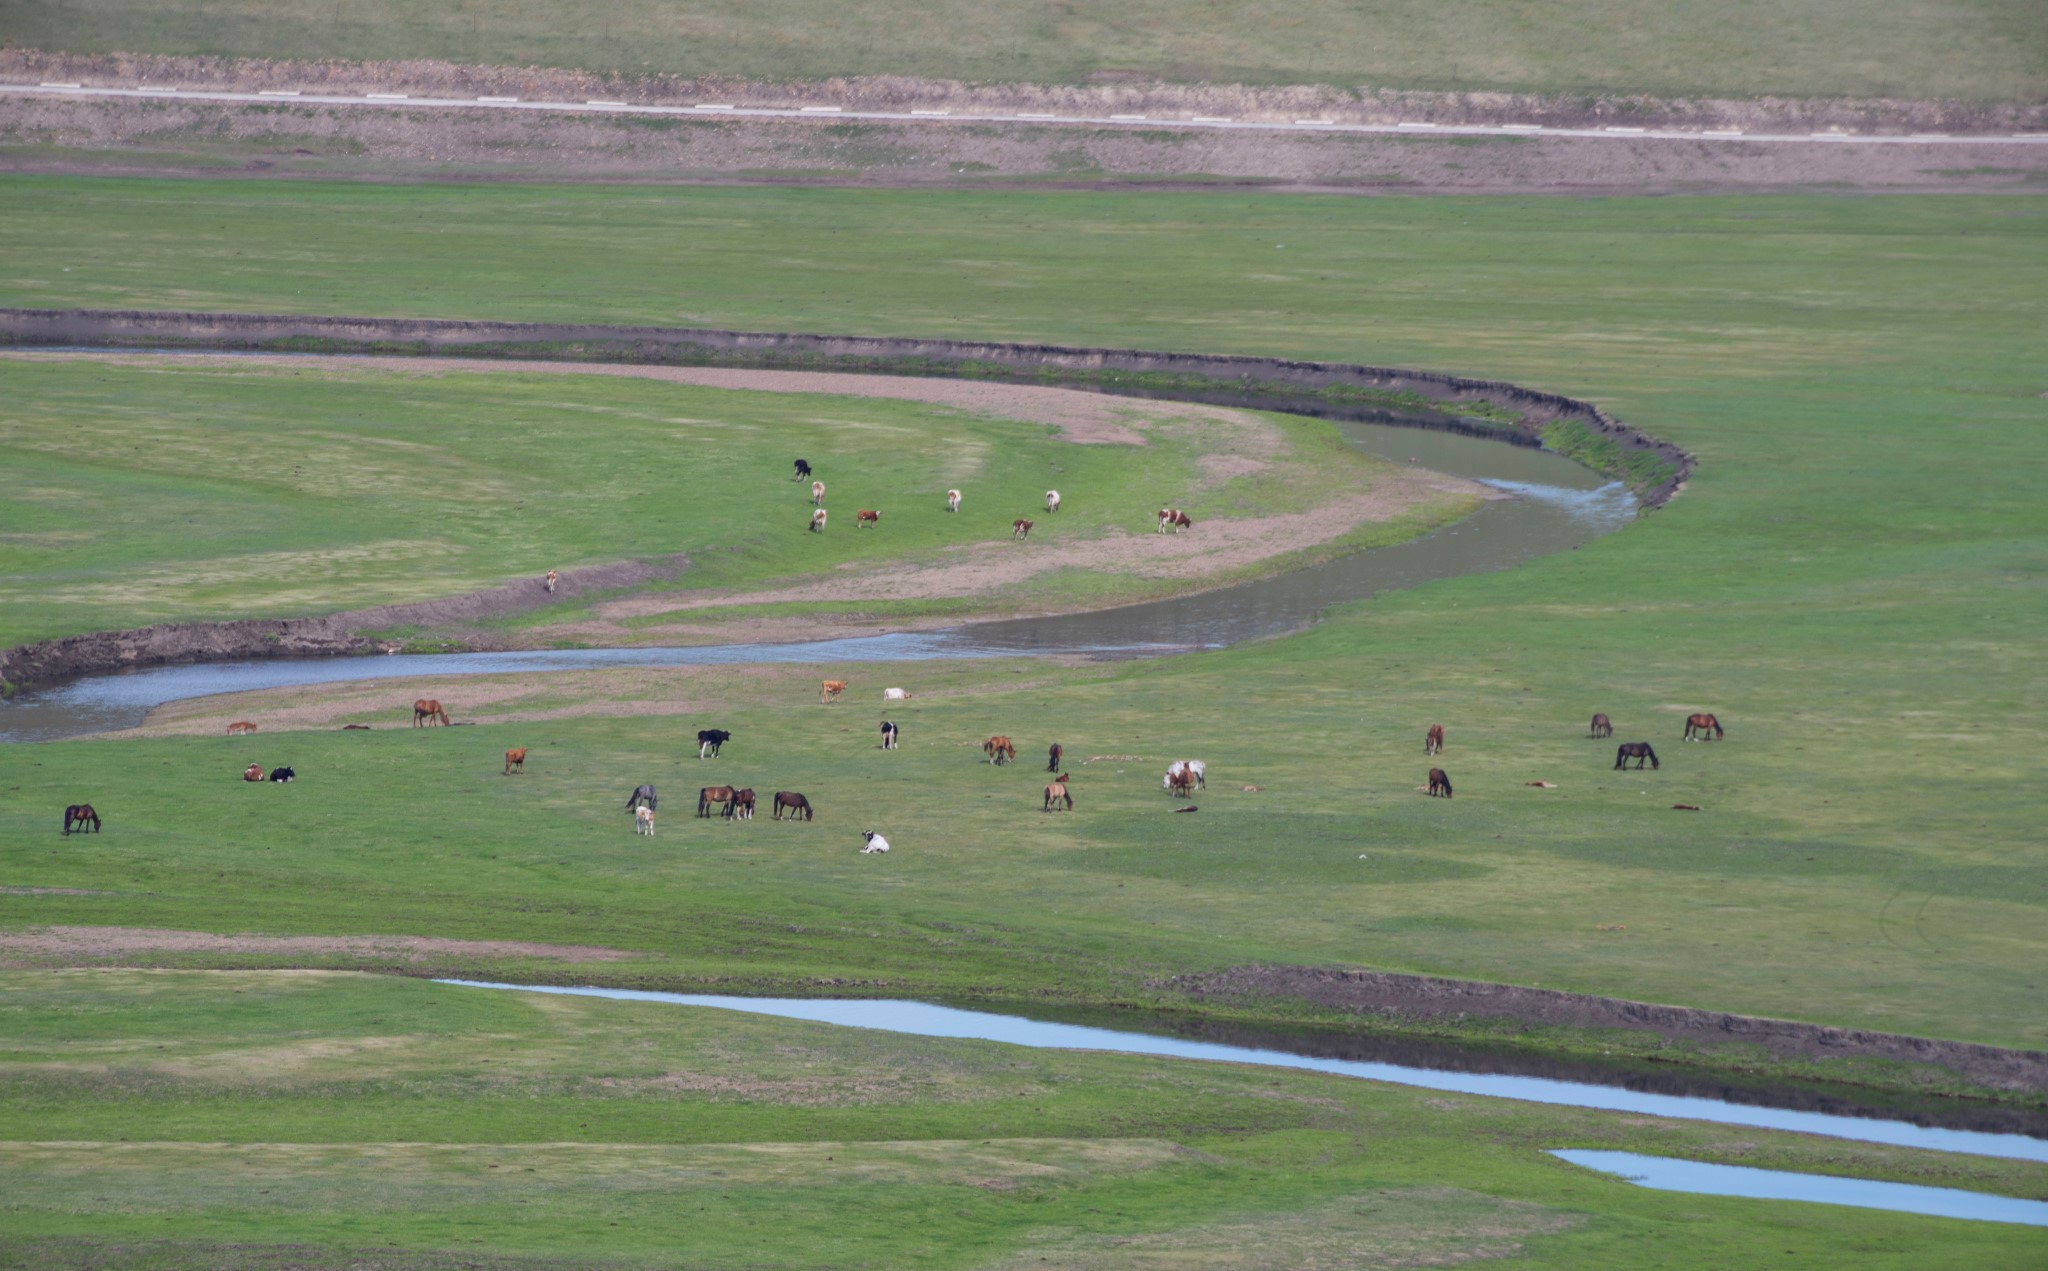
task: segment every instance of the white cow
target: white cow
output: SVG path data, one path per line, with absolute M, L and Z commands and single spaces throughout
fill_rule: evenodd
M 1172 790 L 1173 778 L 1190 769 L 1194 774 L 1196 788 L 1206 789 L 1205 773 L 1206 769 L 1205 762 L 1200 760 L 1177 760 L 1170 765 L 1163 779 L 1162 788 Z
M 643 804 L 636 807 L 636 833 L 646 836 L 653 836 L 655 832 L 654 820 L 655 816 L 654 809 Z
M 946 496 L 948 511 L 957 513 L 961 504 L 962 494 L 958 489 L 949 489 Z
M 899 687 L 893 687 L 884 689 L 884 701 L 897 701 L 908 700 L 914 695 Z
M 1055 513 L 1059 511 L 1061 502 L 1061 496 L 1057 490 L 1047 490 L 1046 495 L 1046 505 L 1048 512 Z
M 865 831 L 861 834 L 866 844 L 861 850 L 862 854 L 885 854 L 889 852 L 890 846 L 886 838 L 877 832 Z

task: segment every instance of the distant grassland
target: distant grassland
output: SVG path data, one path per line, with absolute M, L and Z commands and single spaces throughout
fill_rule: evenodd
M 2048 87 L 2048 31 L 2033 0 L 1796 0 L 1540 0 L 1509 6 L 1490 0 L 1316 0 L 1276 7 L 1212 1 L 1090 0 L 991 6 L 952 0 L 936 5 L 887 0 L 853 6 L 782 0 L 739 6 L 680 6 L 661 0 L 619 0 L 565 17 L 562 7 L 533 0 L 476 0 L 424 5 L 400 0 L 195 0 L 11 0 L 0 32 L 11 44 L 48 50 L 351 60 L 414 59 L 776 82 L 884 75 L 985 82 L 1082 83 L 1099 78 L 1201 83 L 1733 97 L 1769 95 L 2034 100 Z

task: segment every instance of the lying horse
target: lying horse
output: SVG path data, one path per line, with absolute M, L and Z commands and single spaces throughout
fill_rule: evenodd
M 275 783 L 287 783 L 295 780 L 295 769 L 288 766 L 272 769 L 268 775 L 267 781 Z
M 417 699 L 413 704 L 413 725 L 418 728 L 436 720 L 445 727 L 450 724 L 449 718 L 438 699 Z
M 1440 768 L 1430 768 L 1428 776 L 1428 794 L 1433 797 L 1442 797 L 1448 799 L 1453 797 L 1452 785 L 1445 771 Z
M 699 756 L 700 760 L 708 756 L 718 757 L 723 742 L 731 739 L 732 732 L 721 729 L 707 729 L 698 731 L 697 738 L 700 749 Z
M 1646 742 L 1622 743 L 1618 748 L 1614 770 L 1623 770 L 1627 760 L 1632 758 L 1636 760 L 1635 769 L 1641 770 L 1646 759 L 1654 771 L 1661 767 L 1651 744 Z
M 657 806 L 656 788 L 651 784 L 641 784 L 635 788 L 625 805 L 626 810 L 631 811 L 643 806 L 651 810 Z
M 794 473 L 793 480 L 801 480 L 812 475 L 812 470 L 807 460 L 798 457 L 794 462 Z
M 1058 772 L 1061 766 L 1063 754 L 1063 747 L 1056 742 L 1049 747 L 1047 772 Z
M 813 810 L 807 799 L 801 793 L 785 791 L 777 791 L 774 796 L 771 817 L 776 820 L 783 819 L 784 810 L 788 810 L 790 819 L 812 820 Z
M 735 791 L 732 799 L 728 802 L 725 813 L 727 819 L 752 821 L 756 805 L 756 796 L 754 790 L 748 788 Z
M 991 764 L 999 766 L 1005 762 L 1016 760 L 1016 750 L 1008 736 L 991 736 L 982 747 Z
M 1707 735 L 1710 730 L 1715 741 L 1723 737 L 1723 730 L 1714 714 L 1708 712 L 1689 715 L 1685 725 L 1684 740 L 1708 740 Z
M 68 836 L 74 832 L 74 827 L 80 832 L 84 832 L 85 824 L 90 823 L 92 832 L 97 833 L 101 831 L 101 820 L 91 804 L 68 805 L 65 809 L 63 835 Z
M 728 786 L 703 787 L 700 791 L 697 815 L 701 817 L 710 817 L 710 807 L 715 804 L 725 804 L 724 814 L 730 817 L 732 804 L 737 793 L 734 787 Z
M 1602 738 L 1611 738 L 1613 731 L 1613 727 L 1609 718 L 1605 713 L 1595 713 L 1592 717 L 1590 725 L 1590 736 L 1597 739 Z
M 252 734 L 258 731 L 258 725 L 249 721 L 238 721 L 230 723 L 227 727 L 227 735 L 231 736 Z
M 1050 811 L 1063 802 L 1065 810 L 1071 811 L 1073 807 L 1073 800 L 1063 779 L 1047 785 L 1044 789 L 1044 799 L 1042 811 Z
M 894 722 L 885 720 L 880 724 L 881 740 L 881 749 L 892 750 L 898 747 L 899 728 Z
M 243 772 L 242 777 L 245 782 L 263 782 L 267 776 L 261 764 L 252 763 Z
M 505 764 L 504 775 L 509 775 L 515 772 L 523 772 L 523 765 L 528 752 L 528 748 L 522 748 L 507 750 L 504 755 Z
M 1433 724 L 1428 729 L 1426 734 L 1425 749 L 1426 755 L 1436 755 L 1441 753 L 1444 743 L 1444 730 L 1441 724 Z

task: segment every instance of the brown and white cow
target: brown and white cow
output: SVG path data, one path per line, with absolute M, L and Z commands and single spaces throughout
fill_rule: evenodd
M 828 517 L 827 510 L 818 507 L 811 516 L 809 528 L 813 532 L 822 532 L 826 526 Z
M 858 509 L 856 515 L 856 529 L 871 525 L 878 527 L 880 514 L 880 510 Z
M 814 480 L 811 487 L 812 498 L 814 506 L 821 506 L 826 489 L 825 483 L 820 480 Z
M 947 511 L 957 513 L 962 500 L 962 493 L 957 489 L 949 489 L 946 494 Z
M 1013 521 L 1013 540 L 1023 539 L 1027 538 L 1035 522 L 1029 519 L 1019 518 Z
M 1183 529 L 1192 528 L 1192 520 L 1179 509 L 1159 509 L 1157 515 L 1158 523 L 1156 532 L 1165 532 L 1170 526 L 1177 535 Z

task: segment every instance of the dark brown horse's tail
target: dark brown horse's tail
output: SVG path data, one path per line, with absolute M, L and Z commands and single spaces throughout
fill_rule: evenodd
M 1653 747 L 1645 743 L 1645 749 L 1652 766 L 1653 770 L 1660 770 L 1661 766 Z

